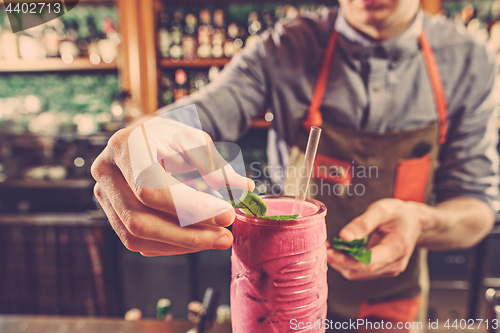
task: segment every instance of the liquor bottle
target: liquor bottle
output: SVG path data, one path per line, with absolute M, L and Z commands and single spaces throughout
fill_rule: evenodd
M 224 10 L 220 8 L 216 8 L 213 14 L 213 23 L 215 28 L 221 29 L 225 29 L 226 25 L 225 14 Z
M 285 18 L 285 10 L 283 6 L 281 5 L 277 5 L 275 8 L 275 16 L 274 20 L 278 22 L 280 22 L 284 20 Z
M 117 57 L 118 53 L 118 48 L 119 39 L 118 34 L 114 26 L 113 20 L 109 17 L 105 17 L 102 23 L 103 31 L 101 35 L 101 39 L 97 43 L 98 52 L 100 56 L 105 63 L 110 63 L 114 61 Z
M 76 43 L 80 51 L 80 57 L 86 57 L 89 55 L 88 51 L 90 40 L 90 32 L 89 27 L 87 23 L 88 17 L 90 16 L 90 12 L 86 9 L 76 10 L 73 15 L 74 19 L 77 23 L 78 31 L 77 29 Z
M 229 24 L 227 31 L 228 38 L 224 44 L 224 53 L 226 57 L 231 57 L 240 50 L 243 46 L 243 37 L 245 33 L 244 29 L 237 24 L 233 22 L 233 23 Z
M 52 26 L 48 24 L 47 23 L 44 33 L 43 40 L 45 45 L 47 58 L 48 57 L 58 57 L 59 55 L 59 49 L 60 41 L 56 29 Z
M 223 56 L 224 54 L 223 44 L 226 39 L 226 31 L 223 29 L 219 29 L 217 28 L 213 30 L 212 39 L 212 51 L 211 53 L 213 58 L 219 58 Z
M 187 307 L 188 311 L 188 319 L 189 321 L 194 323 L 198 323 L 200 320 L 201 313 L 203 309 L 203 305 L 201 302 L 197 301 L 191 301 L 188 305 Z
M 259 14 L 257 11 L 253 11 L 249 13 L 248 20 L 248 33 L 249 35 L 244 43 L 248 46 L 254 45 L 258 38 L 257 35 L 261 32 L 262 26 L 262 24 L 260 20 Z
M 223 304 L 219 306 L 218 307 L 216 311 L 216 321 L 218 324 L 222 324 L 226 322 L 229 322 L 231 318 L 231 314 L 230 307 L 228 304 Z
M 266 29 L 274 28 L 275 23 L 272 12 L 271 11 L 265 10 L 262 13 L 262 20 L 263 26 L 262 30 L 268 30 Z
M 285 13 L 285 22 L 287 22 L 296 19 L 299 15 L 299 10 L 295 7 L 291 5 L 286 5 L 284 9 Z
M 208 85 L 208 82 L 207 73 L 202 71 L 200 71 L 196 73 L 193 84 L 196 90 L 198 91 Z
M 225 13 L 221 8 L 217 8 L 213 14 L 213 21 L 215 29 L 213 30 L 212 37 L 212 57 L 216 58 L 220 58 L 224 55 L 224 51 L 223 47 L 227 38 L 227 33 L 225 23 Z
M 169 321 L 173 320 L 173 316 L 171 302 L 169 299 L 164 298 L 160 298 L 157 303 L 156 309 L 157 311 L 157 319 L 160 320 Z
M 21 58 L 27 61 L 36 61 L 46 57 L 46 50 L 45 46 L 43 42 L 44 26 L 40 25 L 25 31 L 18 36 L 19 52 Z
M 214 66 L 209 69 L 208 76 L 209 82 L 211 82 L 215 81 L 218 77 L 220 73 L 220 71 L 218 67 L 217 67 Z
M 100 41 L 100 33 L 97 28 L 97 26 L 95 20 L 93 16 L 89 16 L 87 19 L 87 24 L 89 31 L 90 38 L 89 39 L 89 43 L 88 52 L 89 58 L 92 64 L 96 65 L 100 63 L 101 61 L 101 57 L 99 53 L 98 44 L 99 39 Z
M 248 20 L 248 33 L 251 35 L 255 35 L 257 34 L 261 31 L 262 27 L 262 23 L 260 21 L 259 13 L 257 11 L 253 11 L 249 13 Z
M 212 52 L 212 34 L 213 28 L 211 15 L 208 9 L 202 9 L 200 12 L 200 26 L 198 30 L 198 39 L 199 45 L 197 53 L 200 58 L 207 58 L 211 56 Z
M 189 89 L 189 93 L 190 95 L 196 93 L 198 90 L 195 85 L 196 73 L 193 71 L 189 71 L 188 74 Z
M 189 96 L 189 92 L 188 90 L 189 86 L 187 83 L 187 76 L 185 71 L 181 69 L 177 69 L 175 73 L 175 82 L 174 91 L 173 96 L 174 94 L 174 100 L 176 101 L 185 96 Z
M 183 56 L 184 52 L 182 45 L 182 39 L 183 35 L 182 28 L 183 15 L 181 10 L 178 9 L 174 11 L 173 18 L 171 22 L 170 34 L 171 38 L 172 45 L 171 45 L 169 53 L 171 58 L 178 59 Z
M 173 103 L 174 101 L 173 91 L 174 89 L 174 82 L 169 72 L 163 72 L 161 76 L 160 82 L 160 86 L 162 91 L 161 99 L 160 103 L 163 105 L 167 105 Z
M 66 31 L 65 37 L 59 45 L 59 53 L 64 63 L 69 64 L 73 62 L 74 58 L 79 57 L 80 51 L 76 43 L 78 35 L 77 30 L 77 23 L 74 21 L 69 21 L 65 23 Z
M 170 57 L 171 38 L 169 30 L 169 26 L 170 22 L 169 15 L 163 10 L 160 14 L 160 27 L 158 35 L 158 42 L 160 54 L 164 59 Z
M 184 52 L 184 59 L 187 61 L 192 61 L 193 57 L 197 55 L 198 44 L 197 35 L 196 37 L 197 20 L 196 16 L 190 13 L 184 17 L 185 24 L 184 31 L 185 33 L 182 39 L 182 45 Z

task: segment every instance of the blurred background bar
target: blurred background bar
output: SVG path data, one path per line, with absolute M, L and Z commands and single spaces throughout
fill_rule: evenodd
M 112 134 L 134 120 L 201 89 L 217 78 L 222 68 L 243 48 L 254 43 L 258 35 L 280 22 L 287 22 L 307 12 L 322 12 L 339 4 L 335 1 L 191 0 L 80 0 L 78 5 L 61 17 L 18 33 L 13 33 L 10 24 L 23 25 L 22 15 L 9 24 L 5 12 L 5 4 L 0 5 L 0 314 L 93 316 L 122 317 L 128 312 L 129 318 L 157 318 L 157 300 L 165 297 L 162 318 L 188 319 L 188 304 L 195 308 L 208 286 L 220 291 L 220 304 L 229 304 L 230 251 L 212 251 L 168 257 L 145 258 L 124 248 L 93 197 L 94 182 L 90 174 L 90 166 Z M 491 318 L 491 309 L 483 296 L 489 287 L 500 288 L 500 226 L 480 244 L 469 250 L 429 253 L 428 258 L 431 281 L 428 318 L 433 319 Z M 481 1 L 423 0 L 422 5 L 429 14 L 450 18 L 490 46 L 500 63 L 500 0 Z M 270 110 L 262 110 L 262 118 L 253 122 L 251 131 L 238 143 L 242 149 L 249 176 L 255 179 L 257 193 L 269 193 L 273 184 L 263 174 L 248 166 L 258 160 L 261 171 L 266 165 L 267 134 L 274 116 Z

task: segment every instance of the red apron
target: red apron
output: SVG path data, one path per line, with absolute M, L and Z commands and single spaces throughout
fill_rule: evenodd
M 310 195 L 325 203 L 329 211 L 326 217 L 329 241 L 336 237 L 341 229 L 354 218 L 363 213 L 370 204 L 380 199 L 390 197 L 419 202 L 428 202 L 432 189 L 433 177 L 440 145 L 445 144 L 447 133 L 447 104 L 444 90 L 434 53 L 424 32 L 418 37 L 434 95 L 438 118 L 436 122 L 419 128 L 381 134 L 377 132 L 345 128 L 323 121 L 321 110 L 336 45 L 337 32 L 333 31 L 326 50 L 309 109 L 303 125 L 307 129 L 298 134 L 296 146 L 291 149 L 290 164 L 297 167 L 301 166 L 309 129 L 313 126 L 321 127 L 323 131 L 313 172 L 315 191 L 310 187 Z M 338 318 L 375 318 L 393 321 L 414 321 L 418 313 L 420 302 L 420 287 L 419 283 L 420 267 L 419 253 L 417 249 L 412 256 L 405 272 L 396 278 L 379 279 L 368 281 L 349 281 L 330 267 L 328 275 L 329 297 L 328 301 L 329 315 Z M 363 167 L 365 172 L 376 169 L 377 174 L 369 177 L 359 177 L 354 170 Z M 287 185 L 297 181 L 288 175 L 285 184 L 285 194 L 294 194 L 296 188 L 287 191 Z M 356 188 L 365 190 L 363 195 L 352 193 Z M 347 191 L 350 186 L 351 196 Z

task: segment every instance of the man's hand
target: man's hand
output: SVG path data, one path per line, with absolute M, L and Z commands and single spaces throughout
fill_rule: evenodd
M 367 248 L 372 249 L 372 259 L 369 265 L 363 264 L 347 255 L 335 250 L 327 242 L 328 263 L 346 278 L 352 280 L 372 279 L 383 277 L 395 277 L 402 273 L 406 268 L 422 232 L 422 221 L 427 215 L 428 206 L 413 202 L 405 202 L 398 199 L 381 199 L 369 206 L 366 212 L 356 218 L 341 230 L 339 237 L 347 241 L 351 241 L 371 235 Z
M 96 181 L 94 193 L 106 214 L 112 226 L 125 246 L 130 250 L 148 256 L 171 255 L 187 253 L 210 249 L 227 249 L 232 245 L 233 236 L 225 227 L 231 225 L 235 217 L 234 211 L 228 203 L 211 195 L 197 191 L 176 181 L 168 172 L 184 173 L 198 169 L 206 182 L 216 191 L 229 181 L 231 185 L 253 190 L 253 181 L 238 175 L 213 147 L 211 138 L 204 132 L 164 117 L 156 117 L 136 126 L 132 126 L 119 131 L 111 137 L 107 146 L 92 165 L 92 174 Z M 181 227 L 178 220 L 193 221 L 192 225 Z
M 350 257 L 335 250 L 327 242 L 328 263 L 345 277 L 350 280 L 358 280 L 397 276 L 405 270 L 416 246 L 424 247 L 431 250 L 447 250 L 471 247 L 475 245 L 487 235 L 494 225 L 494 216 L 490 207 L 482 201 L 475 198 L 465 197 L 458 197 L 449 199 L 434 206 L 413 202 L 408 202 L 390 198 L 380 200 L 369 206 L 366 212 L 354 219 L 340 231 L 340 238 L 350 241 L 372 235 L 367 247 L 373 251 L 370 265 L 365 265 Z

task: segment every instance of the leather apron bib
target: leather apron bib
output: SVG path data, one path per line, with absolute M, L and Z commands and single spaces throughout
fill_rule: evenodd
M 306 130 L 299 133 L 296 146 L 292 147 L 289 165 L 298 167 L 302 165 L 309 130 L 313 126 L 322 127 L 322 135 L 313 171 L 314 181 L 309 189 L 309 194 L 327 205 L 328 212 L 326 218 L 329 242 L 338 236 L 340 230 L 354 218 L 363 213 L 371 203 L 383 198 L 392 198 L 420 202 L 428 202 L 432 191 L 433 176 L 436 165 L 440 145 L 445 144 L 447 131 L 447 105 L 443 86 L 433 51 L 424 32 L 418 37 L 434 95 L 438 117 L 438 121 L 425 126 L 414 129 L 382 134 L 366 130 L 348 129 L 323 121 L 320 109 L 324 96 L 336 44 L 337 32 L 333 31 L 324 56 L 320 73 L 316 83 L 307 116 L 303 123 Z M 349 281 L 331 267 L 328 272 L 328 286 L 329 290 L 328 311 L 333 317 L 349 319 L 370 317 L 370 306 L 420 296 L 419 275 L 420 271 L 419 250 L 415 250 L 405 271 L 397 277 L 362 281 Z M 285 181 L 285 193 L 295 195 L 297 179 L 288 174 Z M 407 309 L 411 311 L 410 317 L 416 317 L 418 311 Z

